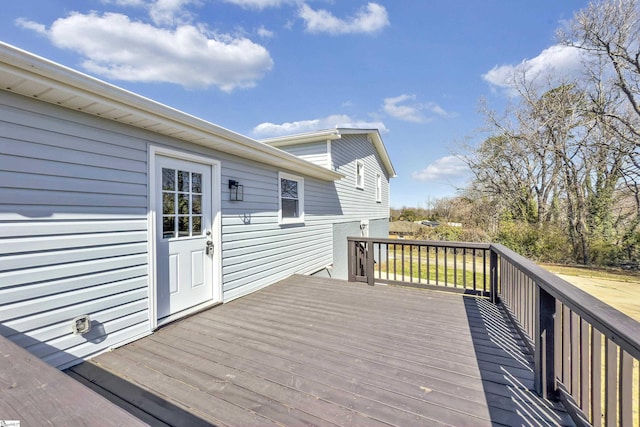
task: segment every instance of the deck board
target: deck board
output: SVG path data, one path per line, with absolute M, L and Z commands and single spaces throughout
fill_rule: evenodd
M 429 290 L 368 285 L 306 276 L 292 277 L 250 295 L 166 326 L 150 336 L 72 368 L 73 374 L 87 379 L 95 388 L 130 403 L 144 413 L 148 419 L 172 425 L 186 425 L 190 421 L 206 425 L 316 425 L 320 426 L 495 425 L 573 425 L 562 406 L 539 399 L 532 391 L 533 377 L 531 358 L 524 344 L 501 310 L 485 299 Z

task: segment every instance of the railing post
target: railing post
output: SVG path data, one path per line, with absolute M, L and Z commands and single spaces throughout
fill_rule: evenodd
M 367 241 L 366 244 L 366 263 L 365 272 L 367 279 L 367 284 L 373 287 L 374 283 L 374 271 L 375 267 L 374 260 L 374 246 L 373 241 Z
M 355 271 L 356 259 L 357 253 L 355 249 L 355 243 L 349 239 L 347 239 L 348 251 L 348 282 L 355 282 Z
M 492 248 L 490 251 L 490 297 L 493 304 L 498 304 L 498 255 Z
M 555 341 L 554 337 L 555 329 L 555 320 L 556 301 L 553 296 L 536 284 L 535 287 L 535 312 L 534 345 L 534 384 L 535 390 L 542 398 L 556 398 L 555 354 Z

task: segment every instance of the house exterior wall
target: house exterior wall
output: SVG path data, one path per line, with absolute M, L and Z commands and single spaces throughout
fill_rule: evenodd
M 317 142 L 307 143 L 286 147 L 282 147 L 282 149 L 305 160 L 330 169 L 332 168 L 331 155 L 330 150 L 329 152 L 327 142 L 321 141 L 323 142 Z
M 63 368 L 112 347 L 126 343 L 151 332 L 149 313 L 149 264 L 148 175 L 149 147 L 153 145 L 173 148 L 211 157 L 221 162 L 222 283 L 225 302 L 296 273 L 311 273 L 332 263 L 332 224 L 342 213 L 335 183 L 305 177 L 305 224 L 283 225 L 278 223 L 278 172 L 290 172 L 103 119 L 0 90 L 0 280 L 0 333 L 55 366 Z M 71 319 L 82 314 L 91 314 L 92 330 L 88 335 L 71 335 Z M 230 202 L 228 179 L 238 180 L 244 187 L 244 201 Z
M 335 183 L 340 209 L 340 215 L 335 217 L 332 230 L 333 263 L 331 277 L 343 279 L 348 278 L 347 255 L 347 236 L 361 236 L 361 221 L 367 222 L 367 235 L 373 237 L 388 237 L 389 198 L 389 177 L 377 151 L 364 132 L 363 134 L 343 134 L 340 139 L 332 140 L 329 144 L 325 142 L 305 143 L 286 146 L 282 148 L 292 154 L 300 156 L 307 160 L 326 167 L 325 158 L 329 161 L 330 167 L 346 176 Z M 364 165 L 364 185 L 360 189 L 356 184 L 356 161 L 361 161 Z M 381 176 L 381 197 L 379 202 L 376 197 L 376 175 Z
M 331 142 L 331 156 L 335 170 L 346 176 L 335 184 L 342 208 L 344 219 L 363 220 L 389 218 L 389 177 L 384 168 L 375 148 L 365 134 L 344 134 L 342 138 Z M 361 160 L 364 164 L 364 188 L 356 188 L 356 160 Z M 380 174 L 382 178 L 382 195 L 380 203 L 376 201 L 376 174 Z

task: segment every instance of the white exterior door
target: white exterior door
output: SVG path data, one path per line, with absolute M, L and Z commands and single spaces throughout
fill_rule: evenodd
M 157 155 L 155 164 L 156 260 L 157 275 L 157 318 L 161 320 L 177 314 L 192 307 L 212 301 L 214 297 L 214 265 L 217 258 L 214 253 L 220 249 L 214 246 L 213 230 L 212 193 L 212 165 Z

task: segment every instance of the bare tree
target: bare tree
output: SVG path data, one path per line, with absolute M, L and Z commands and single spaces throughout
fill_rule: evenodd
M 638 0 L 608 0 L 591 2 L 588 7 L 576 13 L 568 29 L 559 31 L 558 35 L 561 42 L 568 46 L 572 46 L 588 53 L 586 60 L 587 64 L 593 60 L 598 68 L 604 63 L 608 64 L 611 82 L 624 96 L 628 102 L 627 106 L 634 114 L 633 119 L 624 113 L 626 109 L 607 110 L 598 112 L 613 118 L 619 121 L 629 129 L 636 137 L 640 137 L 640 129 L 638 119 L 640 115 L 640 4 Z

